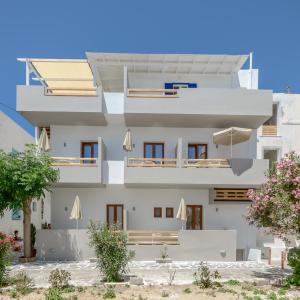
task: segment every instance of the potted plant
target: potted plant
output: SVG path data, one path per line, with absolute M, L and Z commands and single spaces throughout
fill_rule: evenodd
M 171 263 L 172 261 L 171 257 L 170 259 L 167 251 L 167 246 L 166 246 L 161 250 L 161 254 L 160 258 L 157 258 L 156 261 L 158 263 Z

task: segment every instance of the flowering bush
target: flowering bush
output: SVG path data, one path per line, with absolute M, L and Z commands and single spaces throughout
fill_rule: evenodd
M 5 282 L 6 269 L 9 262 L 9 254 L 15 242 L 12 237 L 9 236 L 2 232 L 0 232 L 0 286 L 4 284 Z
M 258 191 L 252 190 L 248 190 L 248 196 L 253 202 L 249 208 L 247 218 L 250 224 L 254 224 L 258 227 L 268 227 L 270 233 L 281 238 L 286 241 L 288 241 L 288 236 L 292 235 L 299 239 L 300 237 L 300 156 L 293 152 L 292 152 L 285 155 L 270 171 L 265 182 Z M 294 257 L 293 263 L 288 262 L 293 269 L 293 274 L 290 278 L 292 282 L 300 284 L 299 271 L 295 266 L 300 264 L 300 255 Z
M 248 214 L 247 218 L 250 224 L 254 224 L 259 227 L 269 227 L 271 233 L 285 240 L 287 239 L 288 235 L 300 236 L 300 156 L 293 152 L 292 152 L 285 155 L 269 172 L 266 181 L 258 191 L 252 190 L 247 191 L 249 199 L 253 201 L 252 205 L 248 208 Z

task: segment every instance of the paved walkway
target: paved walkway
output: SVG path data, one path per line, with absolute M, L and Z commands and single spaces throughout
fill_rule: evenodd
M 90 286 L 99 283 L 101 278 L 95 262 L 86 261 L 74 262 L 43 262 L 40 261 L 32 263 L 12 265 L 11 272 L 13 274 L 20 271 L 25 271 L 34 280 L 36 287 L 48 287 L 48 279 L 50 272 L 56 268 L 64 269 L 70 272 L 72 280 L 71 284 L 78 286 Z M 145 284 L 168 284 L 171 270 L 176 270 L 174 284 L 189 284 L 193 282 L 193 273 L 199 267 L 199 262 L 176 262 L 165 264 L 160 264 L 150 261 L 134 261 L 129 264 L 129 274 L 136 275 L 144 279 Z M 232 278 L 242 281 L 248 281 L 280 278 L 285 274 L 289 273 L 289 270 L 282 271 L 277 267 L 272 267 L 268 266 L 264 263 L 248 262 L 207 262 L 208 266 L 213 270 L 218 270 L 221 274 L 223 280 L 227 280 Z

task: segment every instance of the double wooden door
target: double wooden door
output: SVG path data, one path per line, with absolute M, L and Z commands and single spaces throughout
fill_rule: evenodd
M 186 229 L 189 230 L 202 230 L 203 222 L 203 209 L 202 205 L 187 205 L 186 208 L 187 216 Z

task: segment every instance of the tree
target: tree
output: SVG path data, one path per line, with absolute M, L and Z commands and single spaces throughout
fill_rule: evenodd
M 258 227 L 268 227 L 271 233 L 287 241 L 289 235 L 292 235 L 298 238 L 300 237 L 300 156 L 293 152 L 287 154 L 276 164 L 270 170 L 265 182 L 258 191 L 253 190 L 249 190 L 248 196 L 253 202 L 249 208 L 247 218 L 250 224 L 254 224 Z
M 59 172 L 52 167 L 52 159 L 45 153 L 37 153 L 36 147 L 32 145 L 28 145 L 23 152 L 18 152 L 6 153 L 0 150 L 0 214 L 3 215 L 6 209 L 23 209 L 23 215 L 24 247 L 24 256 L 27 258 L 31 257 L 31 203 L 34 198 L 39 199 L 45 196 L 45 192 L 50 190 L 51 186 L 59 180 Z

